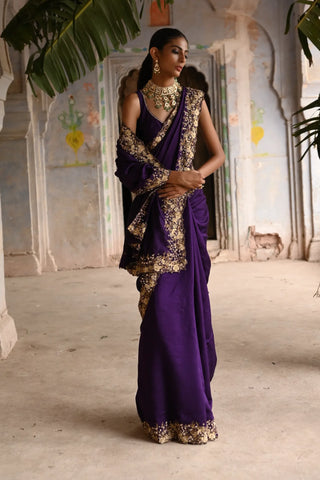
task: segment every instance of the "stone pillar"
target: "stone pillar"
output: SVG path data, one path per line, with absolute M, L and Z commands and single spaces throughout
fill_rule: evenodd
M 37 91 L 37 98 L 31 93 L 31 89 L 27 85 L 27 98 L 30 114 L 30 123 L 27 135 L 27 145 L 29 188 L 32 239 L 34 252 L 38 261 L 39 269 L 39 273 L 58 270 L 55 261 L 50 249 L 48 219 L 47 196 L 44 137 L 47 128 L 48 118 L 48 113 L 52 100 L 41 91 Z
M 4 276 L 4 267 L 3 246 L 2 239 L 1 202 L 0 198 L 0 358 L 2 359 L 6 358 L 12 349 L 15 344 L 17 340 L 17 334 L 15 326 L 14 321 L 8 313 L 6 305 L 5 291 Z
M 18 339 L 14 321 L 8 313 L 6 303 L 4 277 L 4 262 L 2 232 L 1 196 L 0 198 L 0 359 L 8 358 L 7 357 Z M 4 104 L 8 87 L 13 79 L 12 71 L 6 46 L 3 40 L 0 37 L 0 131 L 2 130 L 4 111 Z M 3 0 L 0 3 L 0 26 L 2 30 L 5 6 Z
M 14 73 L 14 80 L 9 90 L 6 102 L 6 114 L 0 140 L 0 185 L 2 196 L 3 225 L 4 235 L 3 239 L 5 276 L 14 276 L 38 275 L 45 271 L 53 271 L 57 270 L 49 245 L 47 209 L 46 176 L 44 154 L 44 135 L 47 124 L 47 116 L 50 103 L 46 96 L 38 92 L 37 99 L 32 95 L 29 88 L 25 83 L 23 72 L 25 65 L 24 56 L 16 52 L 10 50 L 12 66 Z

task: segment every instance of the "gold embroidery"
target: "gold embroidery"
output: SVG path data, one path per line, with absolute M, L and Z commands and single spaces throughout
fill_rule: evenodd
M 143 187 L 135 191 L 136 194 L 140 194 L 159 187 L 165 183 L 168 179 L 170 172 L 169 170 L 164 168 L 150 152 L 144 144 L 129 128 L 124 125 L 122 125 L 120 132 L 119 145 L 128 153 L 138 159 L 138 161 L 154 166 L 154 170 L 152 176 L 146 180 Z
M 211 440 L 212 441 L 218 438 L 217 428 L 214 420 L 210 420 L 202 425 L 196 422 L 189 424 L 181 424 L 177 422 L 165 422 L 160 425 L 156 425 L 155 427 L 151 427 L 147 422 L 143 422 L 143 427 L 146 433 L 156 442 L 162 444 L 172 440 L 176 440 L 181 443 L 188 444 L 198 444 L 196 445 L 204 444 Z
M 181 96 L 181 92 L 179 92 L 179 96 L 177 99 L 177 103 L 175 107 L 172 111 L 171 113 L 164 123 L 162 127 L 155 138 L 150 143 L 148 146 L 150 150 L 153 150 L 161 141 L 165 136 L 174 119 L 180 104 Z
M 122 125 L 119 142 L 122 148 L 140 161 L 154 166 L 154 174 L 137 193 L 138 194 L 151 190 L 138 214 L 128 227 L 129 232 L 137 239 L 129 245 L 137 252 L 133 262 L 126 267 L 129 273 L 136 275 L 149 274 L 144 276 L 144 286 L 139 305 L 140 310 L 143 317 L 152 292 L 160 274 L 168 272 L 172 273 L 181 271 L 186 268 L 187 263 L 185 245 L 185 236 L 183 214 L 187 198 L 195 192 L 191 191 L 177 198 L 171 199 L 165 199 L 161 201 L 164 214 L 164 227 L 168 237 L 167 251 L 165 253 L 140 255 L 141 242 L 144 237 L 147 226 L 147 212 L 152 196 L 156 194 L 156 189 L 167 181 L 170 171 L 163 168 L 158 161 L 140 139 L 139 140 L 128 127 Z M 199 118 L 204 92 L 186 87 L 185 104 L 183 116 L 178 158 L 176 168 L 178 170 L 189 170 L 193 168 L 193 161 L 196 143 Z M 154 140 L 150 144 L 149 148 L 153 149 L 164 137 L 173 120 L 177 110 L 177 105 Z
M 151 192 L 146 199 L 140 210 L 132 222 L 127 227 L 131 234 L 134 236 L 141 242 L 144 236 L 146 228 L 147 228 L 146 218 L 146 214 L 148 206 L 150 202 L 151 197 L 153 194 L 153 192 Z M 136 246 L 140 249 L 140 243 L 136 244 L 135 242 L 135 244 L 131 244 L 132 247 L 136 249 L 135 245 Z
M 170 272 L 172 273 L 182 271 L 186 266 L 187 262 L 186 258 L 183 213 L 187 196 L 186 194 L 176 198 L 163 200 L 162 203 L 165 221 L 164 227 L 168 235 L 168 251 L 162 254 L 140 255 L 139 260 L 126 268 L 133 275 L 139 275 L 143 273 L 147 273 L 156 272 L 161 273 Z M 143 238 L 144 232 L 146 227 L 146 223 L 137 218 L 145 207 L 143 206 L 138 215 L 128 228 L 131 233 L 135 232 L 136 238 Z
M 158 280 L 159 274 L 155 273 L 148 273 L 146 274 L 142 274 L 139 279 L 140 281 L 140 296 L 138 308 L 142 318 L 144 318 L 145 313 L 152 293 L 156 285 Z
M 182 125 L 181 134 L 179 153 L 176 170 L 182 170 L 193 169 L 193 161 L 196 144 L 198 125 L 202 102 L 204 98 L 204 93 L 199 90 L 188 88 L 186 92 L 185 103 L 185 108 Z

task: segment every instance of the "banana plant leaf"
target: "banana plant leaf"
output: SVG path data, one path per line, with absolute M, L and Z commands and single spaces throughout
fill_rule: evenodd
M 112 49 L 117 49 L 140 34 L 140 20 L 146 0 L 28 0 L 6 27 L 1 35 L 4 40 L 15 49 L 21 51 L 28 45 L 31 53 L 25 73 L 35 94 L 35 84 L 42 90 L 52 97 L 57 93 L 63 92 L 69 85 L 83 76 L 87 71 L 91 70 L 109 54 Z M 172 4 L 174 0 L 164 0 L 164 5 Z M 156 0 L 160 9 L 162 4 L 161 0 Z

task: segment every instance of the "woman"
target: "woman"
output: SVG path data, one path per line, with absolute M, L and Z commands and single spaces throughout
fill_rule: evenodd
M 210 260 L 206 248 L 208 213 L 206 202 L 202 189 L 206 177 L 219 168 L 224 163 L 224 154 L 201 91 L 180 86 L 177 80 L 186 62 L 188 51 L 188 39 L 179 31 L 168 27 L 157 31 L 151 38 L 149 52 L 140 69 L 137 93 L 129 95 L 124 102 L 120 135 L 117 146 L 117 175 L 121 181 L 135 196 L 129 215 L 124 248 L 120 266 L 138 277 L 137 287 L 140 292 L 139 309 L 142 317 L 138 367 L 138 389 L 136 397 L 137 409 L 145 430 L 156 442 L 163 443 L 171 439 L 184 443 L 203 444 L 218 437 L 213 415 L 210 385 L 216 363 L 216 358 L 207 285 L 210 268 Z M 196 171 L 192 165 L 195 149 L 198 125 L 199 125 L 211 156 L 206 163 Z

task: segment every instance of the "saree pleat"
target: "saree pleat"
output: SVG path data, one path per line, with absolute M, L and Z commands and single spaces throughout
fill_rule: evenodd
M 142 318 L 138 362 L 138 387 L 136 397 L 137 410 L 146 431 L 154 441 L 161 443 L 174 439 L 183 443 L 201 444 L 218 437 L 212 410 L 212 400 L 210 386 L 216 364 L 216 355 L 207 284 L 210 270 L 210 259 L 206 249 L 208 212 L 205 196 L 202 190 L 190 191 L 175 200 L 160 199 L 157 193 L 158 188 L 166 182 L 171 169 L 183 170 L 192 168 L 198 122 L 203 96 L 202 92 L 184 88 L 178 105 L 164 124 L 151 117 L 146 108 L 141 92 L 138 92 L 141 106 L 141 113 L 136 136 L 123 125 L 118 143 L 117 174 L 122 182 L 132 191 L 136 193 L 129 216 L 123 254 L 119 265 L 138 277 L 136 286 L 140 292 L 139 308 Z

